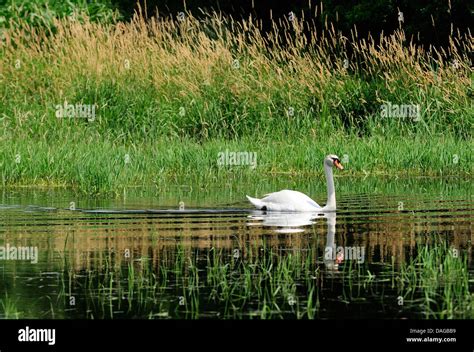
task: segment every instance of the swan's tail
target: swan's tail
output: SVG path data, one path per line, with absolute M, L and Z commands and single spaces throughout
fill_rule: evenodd
M 265 205 L 260 199 L 254 198 L 251 197 L 247 195 L 247 199 L 258 209 L 262 209 Z

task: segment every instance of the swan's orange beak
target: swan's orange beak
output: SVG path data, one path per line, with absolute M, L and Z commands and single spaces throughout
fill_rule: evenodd
M 342 164 L 341 164 L 339 160 L 335 159 L 337 160 L 333 160 L 335 161 L 333 162 L 335 167 L 340 170 L 343 170 L 344 168 Z

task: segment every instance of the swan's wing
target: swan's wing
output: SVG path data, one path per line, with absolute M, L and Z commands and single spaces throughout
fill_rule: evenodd
M 260 200 L 265 203 L 270 203 L 282 205 L 292 205 L 296 208 L 306 205 L 309 207 L 321 208 L 316 202 L 306 195 L 302 193 L 297 191 L 287 190 L 282 190 L 282 191 L 270 193 Z

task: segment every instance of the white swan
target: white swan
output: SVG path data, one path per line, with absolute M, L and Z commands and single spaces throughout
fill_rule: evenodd
M 339 157 L 335 155 L 328 155 L 324 160 L 324 167 L 327 183 L 327 204 L 323 207 L 319 206 L 316 202 L 303 193 L 297 191 L 285 190 L 268 194 L 261 199 L 254 198 L 246 196 L 251 203 L 259 210 L 278 211 L 303 212 L 310 211 L 331 211 L 336 210 L 336 197 L 335 193 L 332 166 L 334 166 L 343 171 L 343 166 L 340 162 Z

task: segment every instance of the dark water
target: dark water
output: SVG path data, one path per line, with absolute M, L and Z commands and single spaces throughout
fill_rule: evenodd
M 232 187 L 228 185 L 189 185 L 166 189 L 128 190 L 118 196 L 93 198 L 62 190 L 3 189 L 0 200 L 0 245 L 3 255 L 0 261 L 0 316 L 12 318 L 360 318 L 368 317 L 403 318 L 411 317 L 474 318 L 473 207 L 470 180 L 415 179 L 399 180 L 364 179 L 337 179 L 338 212 L 329 214 L 279 214 L 254 211 L 244 200 L 245 194 L 258 195 L 282 188 L 298 189 L 308 194 L 321 204 L 325 198 L 321 184 L 309 185 L 289 178 L 270 184 Z M 439 269 L 440 276 L 428 270 L 431 266 Z M 419 257 L 424 248 L 425 257 Z

